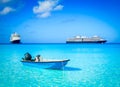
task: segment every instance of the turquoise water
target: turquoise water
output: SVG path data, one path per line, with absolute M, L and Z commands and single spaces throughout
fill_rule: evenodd
M 120 48 L 120 44 L 13 44 L 15 45 L 9 44 L 1 44 L 0 47 L 0 87 L 50 87 L 120 87 L 120 53 L 119 55 Z M 21 63 L 20 61 L 22 57 L 23 57 L 25 52 L 27 52 L 31 53 L 34 57 L 38 54 L 41 54 L 42 57 L 48 59 L 62 59 L 66 58 L 71 59 L 63 70 L 61 70 L 41 69 L 37 67 L 26 66 Z

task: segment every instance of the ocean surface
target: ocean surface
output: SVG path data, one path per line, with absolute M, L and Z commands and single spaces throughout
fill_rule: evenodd
M 120 44 L 1 44 L 0 47 L 0 87 L 120 87 Z M 25 52 L 29 52 L 34 58 L 37 54 L 41 54 L 42 58 L 49 59 L 70 59 L 70 60 L 66 66 L 62 69 L 61 70 L 43 69 L 36 67 L 28 66 L 24 65 L 20 62 L 22 57 L 24 57 Z

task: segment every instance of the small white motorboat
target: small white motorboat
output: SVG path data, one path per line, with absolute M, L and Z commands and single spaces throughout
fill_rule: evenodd
M 22 60 L 21 62 L 25 65 L 34 66 L 42 68 L 55 69 L 62 69 L 68 62 L 69 60 L 70 62 L 70 59 L 56 60 L 51 60 L 46 59 L 36 62 L 33 60 Z

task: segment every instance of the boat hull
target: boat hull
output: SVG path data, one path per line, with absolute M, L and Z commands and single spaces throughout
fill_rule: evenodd
M 41 68 L 52 69 L 61 69 L 68 63 L 69 59 L 65 60 L 55 61 L 47 61 L 49 60 L 45 61 L 38 62 L 32 61 L 21 61 L 24 65 L 33 66 Z
M 15 43 L 16 44 L 20 43 L 20 40 L 14 40 L 10 42 L 14 44 Z
M 103 41 L 66 41 L 66 43 L 105 43 L 107 41 L 105 40 Z

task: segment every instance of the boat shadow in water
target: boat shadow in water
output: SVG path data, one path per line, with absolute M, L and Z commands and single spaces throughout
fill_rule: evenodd
M 82 69 L 74 67 L 66 67 L 68 66 L 65 67 L 61 70 L 68 71 L 78 71 L 82 70 Z
M 61 68 L 62 69 L 58 69 L 46 68 L 49 70 L 53 70 L 66 71 L 81 71 L 82 69 L 74 67 L 66 67 L 68 66 Z
M 82 69 L 74 67 L 69 67 L 65 66 L 65 67 L 59 69 L 49 68 L 41 68 L 39 66 L 35 66 L 30 64 L 22 64 L 29 67 L 39 68 L 41 69 L 54 70 L 67 71 L 78 71 L 82 70 Z

